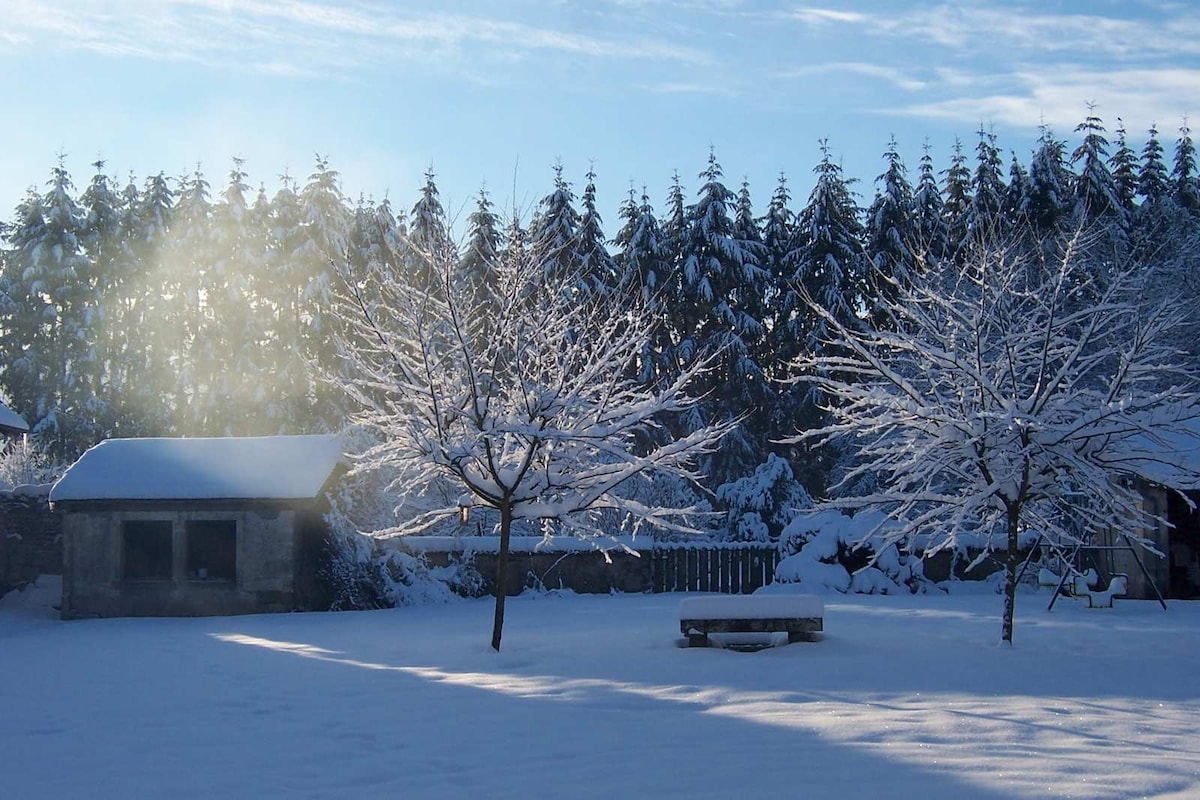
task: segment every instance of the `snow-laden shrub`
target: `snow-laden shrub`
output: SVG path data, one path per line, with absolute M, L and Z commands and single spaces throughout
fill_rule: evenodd
M 465 596 L 477 597 L 482 595 L 484 583 L 481 576 L 472 566 L 453 560 L 448 566 L 432 566 L 428 564 L 424 555 L 416 555 L 393 549 L 379 551 L 380 571 L 383 578 L 383 594 L 391 606 L 398 606 L 448 602 Z
M 0 490 L 9 491 L 18 486 L 50 484 L 57 480 L 65 470 L 64 466 L 53 462 L 26 437 L 19 440 L 0 441 Z
M 446 566 L 430 566 L 423 554 L 409 554 L 398 549 L 381 547 L 379 542 L 363 534 L 345 530 L 331 532 L 328 541 L 328 559 L 323 575 L 329 584 L 332 610 L 359 610 L 447 602 L 460 597 L 474 597 L 483 594 L 483 579 L 473 567 L 456 559 Z
M 444 567 L 430 566 L 425 557 L 383 546 L 380 540 L 363 531 L 386 531 L 394 533 L 401 524 L 399 514 L 405 513 L 387 487 L 393 478 L 383 469 L 350 473 L 340 480 L 329 495 L 330 509 L 325 518 L 330 532 L 327 539 L 327 560 L 322 572 L 331 593 L 331 608 L 335 610 L 371 609 L 447 601 L 457 596 L 476 596 L 482 593 L 483 580 L 472 567 L 455 561 Z
M 901 553 L 894 545 L 882 545 L 882 534 L 892 523 L 877 512 L 861 512 L 852 518 L 834 509 L 799 515 L 784 529 L 780 542 L 782 559 L 775 572 L 775 583 L 783 586 L 800 585 L 805 591 L 882 594 L 909 593 L 920 589 L 924 582 L 921 560 L 915 556 Z
M 373 545 L 367 537 L 351 532 L 331 531 L 326 542 L 327 558 L 320 575 L 329 586 L 331 599 L 330 610 L 360 610 L 387 607 L 379 571 L 375 562 Z
M 763 464 L 759 465 L 752 474 L 720 486 L 716 494 L 718 502 L 728 509 L 728 525 L 729 539 L 737 541 L 768 541 L 777 539 L 797 511 L 811 508 L 813 504 L 811 497 L 801 484 L 795 480 L 792 469 L 786 459 L 771 452 Z

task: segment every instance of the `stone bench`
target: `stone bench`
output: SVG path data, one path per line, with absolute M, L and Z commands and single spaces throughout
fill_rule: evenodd
M 687 598 L 681 601 L 679 611 L 681 632 L 688 637 L 688 646 L 708 646 L 710 633 L 766 633 L 787 632 L 789 643 L 815 640 L 815 634 L 823 630 L 823 601 L 817 596 L 800 594 L 790 595 L 717 595 Z

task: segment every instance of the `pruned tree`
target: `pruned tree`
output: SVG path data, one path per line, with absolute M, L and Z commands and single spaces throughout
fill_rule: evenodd
M 1139 301 L 1141 278 L 1128 270 L 1112 274 L 1104 287 L 1095 287 L 1093 272 L 1076 256 L 1081 246 L 1077 236 L 1055 247 L 993 245 L 975 251 L 956 282 L 928 280 L 901 287 L 886 308 L 896 321 L 884 327 L 851 327 L 814 300 L 809 305 L 826 321 L 830 347 L 794 360 L 796 374 L 817 385 L 830 400 L 831 423 L 796 438 L 848 443 L 862 455 L 842 485 L 874 477 L 874 490 L 825 502 L 824 507 L 881 510 L 900 524 L 879 530 L 885 542 L 932 554 L 979 538 L 1000 552 L 1006 571 L 1002 639 L 1011 643 L 1017 573 L 1023 559 L 1022 534 L 1037 532 L 1060 544 L 1079 541 L 1092 532 L 1116 528 L 1129 532 L 1150 521 L 1130 478 L 1145 474 L 1150 462 L 1170 456 L 1169 443 L 1189 434 L 1200 416 L 1193 374 L 1168 341 L 1179 316 L 1174 306 L 1162 305 L 1148 310 Z M 1176 465 L 1172 480 L 1196 481 L 1185 465 Z M 1040 252 L 1059 252 L 1054 261 L 1042 260 Z
M 348 368 L 332 378 L 357 404 L 356 422 L 377 431 L 380 443 L 357 456 L 357 471 L 384 469 L 393 476 L 390 487 L 401 499 L 417 496 L 435 480 L 448 478 L 462 488 L 458 504 L 425 512 L 407 524 L 404 533 L 417 531 L 475 505 L 495 509 L 500 519 L 492 647 L 500 649 L 511 525 L 516 520 L 541 520 L 546 530 L 597 538 L 647 525 L 686 530 L 691 509 L 650 507 L 638 503 L 627 489 L 632 481 L 659 473 L 695 480 L 694 459 L 714 450 L 733 422 L 705 426 L 676 439 L 650 435 L 669 415 L 687 412 L 698 401 L 688 390 L 710 362 L 701 358 L 669 380 L 648 387 L 629 366 L 641 356 L 657 322 L 637 293 L 583 298 L 568 291 L 580 279 L 567 273 L 547 274 L 537 253 L 512 248 L 496 266 L 496 303 L 485 311 L 475 303 L 469 289 L 453 279 L 453 262 L 428 254 L 439 282 L 430 292 L 404 281 L 400 272 L 386 269 L 356 272 L 347 267 L 341 273 L 339 313 L 347 331 L 338 342 Z

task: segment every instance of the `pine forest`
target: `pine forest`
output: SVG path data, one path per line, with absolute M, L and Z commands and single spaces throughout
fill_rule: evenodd
M 1194 145 L 1186 123 L 1170 136 L 1151 126 L 1141 148 L 1131 148 L 1122 122 L 1110 127 L 1091 110 L 1067 139 L 1043 128 L 1035 152 L 1008 156 L 993 133 L 980 129 L 974 142 L 959 142 L 948 163 L 937 164 L 927 149 L 916 165 L 905 165 L 894 140 L 885 144 L 878 177 L 859 181 L 843 173 L 829 142 L 820 142 L 811 176 L 761 188 L 731 179 L 714 152 L 692 178 L 678 173 L 651 189 L 632 184 L 615 220 L 601 220 L 593 170 L 573 177 L 560 165 L 549 170 L 544 198 L 531 209 L 506 208 L 481 189 L 462 219 L 449 219 L 431 170 L 408 204 L 351 196 L 330 160 L 319 157 L 305 180 L 284 176 L 272 187 L 253 181 L 239 158 L 220 181 L 203 173 L 117 180 L 99 160 L 86 180 L 53 166 L 43 191 L 32 190 L 0 226 L 0 333 L 6 358 L 0 369 L 0 392 L 30 424 L 34 443 L 57 461 L 68 462 L 99 440 L 112 437 L 258 435 L 339 430 L 353 409 L 325 376 L 339 371 L 334 286 L 339 264 L 365 269 L 383 265 L 416 286 L 427 280 L 428 253 L 452 254 L 460 280 L 478 288 L 480 304 L 488 304 L 489 273 L 503 255 L 520 251 L 548 274 L 575 274 L 579 297 L 634 290 L 657 308 L 662 322 L 632 368 L 646 384 L 667 381 L 700 358 L 714 359 L 697 389 L 702 399 L 678 425 L 732 424 L 733 431 L 703 463 L 704 488 L 717 507 L 729 506 L 740 482 L 767 469 L 795 480 L 816 497 L 848 467 L 838 455 L 795 436 L 828 423 L 828 401 L 809 384 L 785 380 L 797 358 L 829 347 L 829 325 L 889 324 L 882 311 L 901 285 L 925 274 L 950 281 L 975 248 L 1002 240 L 1035 249 L 1057 247 L 1067 232 L 1083 232 L 1081 257 L 1098 279 L 1119 268 L 1145 272 L 1147 301 L 1182 299 L 1191 319 L 1173 335 L 1184 358 L 1200 359 L 1195 324 L 1200 307 L 1200 186 Z M 816 315 L 805 297 L 829 312 Z

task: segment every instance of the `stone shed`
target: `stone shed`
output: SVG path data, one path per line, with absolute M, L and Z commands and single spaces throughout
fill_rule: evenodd
M 64 551 L 62 613 L 63 619 L 98 616 L 196 616 L 306 610 L 328 607 L 318 572 L 324 557 L 326 491 L 344 467 L 340 439 L 332 435 L 230 438 L 158 439 L 110 439 L 88 450 L 52 488 L 49 499 L 53 509 L 62 514 Z

